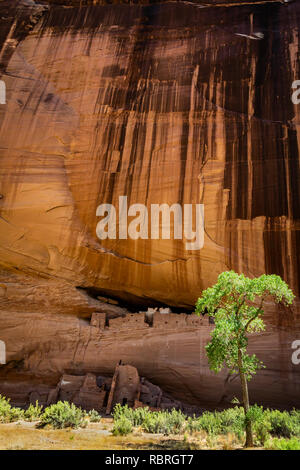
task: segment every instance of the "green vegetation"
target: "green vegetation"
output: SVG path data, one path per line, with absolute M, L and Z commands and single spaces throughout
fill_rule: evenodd
M 113 415 L 115 422 L 124 417 L 135 427 L 142 427 L 143 431 L 154 434 L 163 434 L 167 435 L 180 433 L 186 420 L 186 416 L 180 411 L 176 411 L 174 408 L 171 412 L 165 411 L 157 411 L 151 412 L 148 407 L 142 408 L 137 408 L 135 411 L 127 406 L 128 405 L 122 406 L 118 403 L 114 408 Z
M 296 438 L 286 439 L 279 439 L 277 438 L 267 442 L 265 446 L 267 449 L 274 450 L 300 450 L 300 440 Z
M 93 409 L 94 410 L 89 411 L 87 415 L 90 421 L 91 422 L 96 423 L 101 421 L 101 416 L 97 411 Z
M 13 407 L 10 404 L 10 399 L 7 399 L 1 395 L 0 396 L 0 423 L 5 423 L 17 421 L 23 419 L 24 419 L 24 412 L 22 409 Z
M 186 426 L 187 422 L 187 417 L 180 411 L 174 409 L 171 411 L 150 411 L 148 407 L 142 408 L 132 409 L 127 406 L 128 405 L 122 406 L 118 404 L 114 407 L 113 414 L 115 424 L 124 418 L 130 423 L 132 427 L 140 427 L 144 432 L 154 434 L 163 434 L 167 435 L 174 434 L 181 434 Z
M 276 410 L 268 411 L 267 415 L 270 425 L 270 431 L 272 435 L 280 437 L 285 437 L 289 438 L 293 436 L 300 436 L 300 410 L 294 410 L 290 413 L 286 411 L 282 412 Z
M 295 437 L 296 441 L 299 442 L 300 434 L 300 410 L 293 410 L 291 412 L 265 409 L 256 405 L 249 408 L 247 417 L 245 417 L 244 408 L 236 406 L 223 411 L 215 412 L 205 412 L 198 417 L 187 417 L 180 411 L 174 409 L 170 412 L 166 411 L 158 411 L 152 412 L 147 407 L 134 410 L 127 406 L 116 405 L 113 412 L 115 427 L 114 435 L 124 435 L 130 433 L 134 427 L 140 427 L 144 432 L 151 433 L 159 433 L 168 435 L 181 434 L 187 436 L 199 432 L 203 432 L 211 437 L 232 434 L 238 439 L 242 438 L 247 420 L 251 420 L 254 436 L 254 440 L 257 445 L 263 445 L 267 442 L 273 442 L 270 437 Z
M 253 435 L 253 413 L 250 409 L 247 381 L 251 379 L 258 369 L 264 367 L 263 363 L 254 355 L 247 354 L 248 335 L 265 329 L 265 325 L 262 317 L 264 313 L 263 305 L 267 297 L 277 303 L 281 302 L 289 306 L 295 297 L 286 283 L 278 275 L 263 275 L 257 278 L 251 279 L 230 270 L 219 275 L 217 282 L 213 287 L 206 289 L 196 303 L 196 314 L 206 313 L 214 318 L 215 327 L 211 335 L 212 339 L 206 348 L 210 369 L 217 373 L 226 367 L 231 374 L 239 374 L 241 383 L 244 413 L 245 413 L 246 447 L 254 446 Z
M 223 411 L 217 412 L 205 412 L 197 418 L 194 416 L 193 418 L 189 417 L 187 420 L 187 430 L 191 433 L 197 431 L 203 431 L 210 436 L 224 435 L 231 433 L 238 437 L 240 439 L 243 433 L 244 425 L 244 417 L 243 408 L 239 407 L 235 407 Z
M 115 422 L 112 431 L 112 432 L 114 436 L 123 435 L 127 435 L 132 432 L 133 428 L 132 422 L 124 415 L 113 421 Z
M 161 412 L 156 412 L 148 413 L 142 425 L 144 430 L 148 433 L 157 434 L 159 433 L 167 435 L 172 434 L 179 434 L 182 432 L 186 419 L 186 417 L 180 412 L 174 409 L 170 412 L 165 411 Z
M 35 405 L 31 404 L 30 405 L 28 409 L 24 412 L 24 416 L 26 420 L 30 421 L 34 421 L 39 419 L 42 413 L 42 411 L 43 407 L 38 405 L 38 401 L 36 401 Z
M 83 425 L 83 421 L 86 414 L 81 408 L 76 407 L 73 403 L 71 404 L 65 401 L 60 401 L 46 408 L 40 418 L 40 428 L 49 425 L 56 429 L 61 429 L 69 427 L 74 428 L 79 427 Z
M 170 411 L 150 411 L 148 407 L 135 409 L 119 405 L 114 406 L 112 432 L 113 436 L 125 436 L 135 431 L 139 431 L 150 434 L 162 434 L 166 436 L 177 436 L 184 441 L 189 449 L 189 439 L 196 440 L 200 442 L 205 441 L 209 447 L 213 448 L 218 440 L 232 436 L 236 446 L 242 445 L 246 419 L 250 420 L 252 424 L 254 441 L 256 445 L 269 449 L 292 450 L 298 450 L 300 443 L 300 410 L 284 411 L 265 409 L 256 405 L 250 407 L 246 418 L 243 407 L 237 406 L 221 411 L 205 412 L 199 416 L 188 417 L 181 412 L 174 409 Z M 102 418 L 97 411 L 93 410 L 87 413 L 73 404 L 61 401 L 44 409 L 37 404 L 29 406 L 27 410 L 12 407 L 5 397 L 0 396 L 0 423 L 9 423 L 22 420 L 38 420 L 37 427 L 41 428 L 45 427 L 57 429 L 85 427 L 88 422 L 99 422 Z M 231 448 L 229 443 L 227 447 L 225 439 L 224 448 Z

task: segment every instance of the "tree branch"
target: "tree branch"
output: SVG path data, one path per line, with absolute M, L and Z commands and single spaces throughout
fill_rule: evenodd
M 238 314 L 240 309 L 245 302 L 246 298 L 246 294 L 244 294 L 243 299 L 239 306 L 238 307 L 237 311 L 236 312 L 236 317 Z
M 251 323 L 251 322 L 257 318 L 259 314 L 262 309 L 262 306 L 264 301 L 264 297 L 262 297 L 260 305 L 254 317 L 250 318 L 246 324 L 244 328 L 244 332 L 248 331 L 247 330 L 247 329 Z

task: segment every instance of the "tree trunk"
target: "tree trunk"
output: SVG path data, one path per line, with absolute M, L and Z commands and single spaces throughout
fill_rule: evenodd
M 245 415 L 246 416 L 250 406 L 249 401 L 248 386 L 246 377 L 243 371 L 242 354 L 240 348 L 238 351 L 238 355 L 239 373 L 241 382 L 242 390 L 243 404 Z M 246 440 L 245 447 L 252 447 L 254 446 L 253 441 L 252 422 L 246 419 Z

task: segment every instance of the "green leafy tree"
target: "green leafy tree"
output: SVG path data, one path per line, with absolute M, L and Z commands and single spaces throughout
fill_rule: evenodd
M 229 270 L 219 275 L 217 282 L 213 287 L 206 289 L 196 303 L 196 314 L 207 313 L 214 318 L 215 327 L 211 334 L 212 338 L 206 347 L 207 355 L 210 369 L 217 373 L 226 366 L 231 374 L 239 373 L 242 391 L 243 406 L 245 414 L 246 432 L 246 447 L 253 447 L 253 436 L 249 405 L 248 382 L 259 368 L 265 367 L 255 354 L 250 355 L 247 353 L 248 335 L 265 329 L 265 325 L 262 317 L 264 313 L 263 307 L 265 300 L 271 298 L 277 303 L 281 302 L 288 306 L 293 303 L 294 295 L 286 283 L 278 275 L 263 275 L 257 278 L 252 279 Z

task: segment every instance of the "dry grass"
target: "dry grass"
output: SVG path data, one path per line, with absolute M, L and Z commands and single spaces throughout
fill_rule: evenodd
M 191 436 L 172 436 L 152 435 L 146 434 L 138 430 L 127 436 L 113 436 L 110 432 L 112 428 L 112 420 L 103 418 L 100 423 L 95 423 L 89 424 L 87 428 L 74 430 L 70 429 L 57 430 L 49 429 L 37 429 L 34 423 L 25 422 L 5 424 L 0 424 L 0 450 L 119 450 L 123 449 L 130 450 L 168 450 L 173 449 L 182 450 L 213 449 L 222 449 L 227 450 L 241 448 L 241 443 L 237 441 L 234 437 L 230 435 L 212 439 L 208 438 L 205 433 L 195 433 Z
M 137 450 L 148 449 L 170 449 L 174 448 L 183 443 L 179 440 L 175 441 L 159 436 L 151 436 L 134 433 L 127 436 L 112 436 L 110 432 L 107 428 L 111 427 L 110 423 L 103 424 L 101 423 L 90 424 L 87 428 L 74 430 L 68 429 L 59 430 L 45 429 L 36 429 L 34 423 L 22 423 L 0 424 L 0 450 L 37 450 L 41 449 L 46 450 L 110 450 L 125 449 Z

